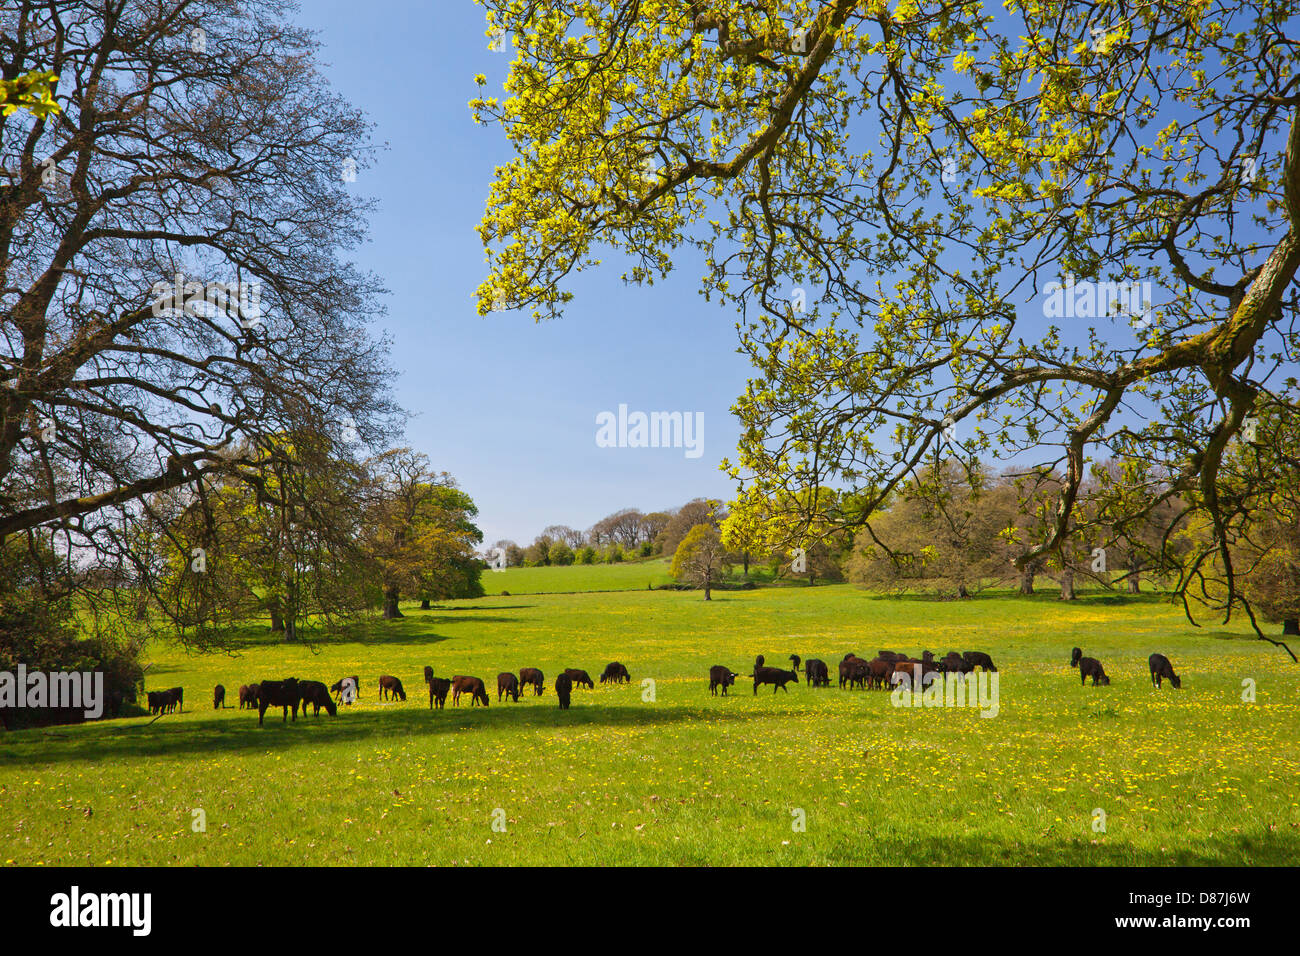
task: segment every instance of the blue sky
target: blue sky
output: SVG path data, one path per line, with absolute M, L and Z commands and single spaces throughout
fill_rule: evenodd
M 415 415 L 408 424 L 407 442 L 454 476 L 478 504 L 486 542 L 507 536 L 526 544 L 548 523 L 584 528 L 622 506 L 656 510 L 702 496 L 729 498 L 733 487 L 717 463 L 736 449 L 737 428 L 728 408 L 743 390 L 749 364 L 737 353 L 734 317 L 696 294 L 702 268 L 685 260 L 669 280 L 649 288 L 623 286 L 617 261 L 578 278 L 564 320 L 539 324 L 520 312 L 477 317 L 472 294 L 487 270 L 476 232 L 494 168 L 511 157 L 500 129 L 474 125 L 466 104 L 476 93 L 472 76 L 482 71 L 498 89 L 511 55 L 488 51 L 483 11 L 466 0 L 389 0 L 382 7 L 339 0 L 304 0 L 297 21 L 319 32 L 325 73 L 339 93 L 366 112 L 376 126 L 375 140 L 388 146 L 350 187 L 378 200 L 368 243 L 353 254 L 358 264 L 380 275 L 390 291 L 385 327 L 393 340 L 393 364 L 401 374 L 395 397 Z M 632 410 L 704 413 L 703 455 L 689 460 L 682 449 L 596 447 L 596 415 L 624 403 Z

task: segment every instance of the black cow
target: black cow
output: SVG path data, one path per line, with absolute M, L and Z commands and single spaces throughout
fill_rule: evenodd
M 738 675 L 725 666 L 715 665 L 710 668 L 710 691 L 713 696 L 717 696 L 718 688 L 721 687 L 723 696 L 727 696 L 729 687 L 734 684 L 735 680 Z
M 604 670 L 600 678 L 602 684 L 607 682 L 616 683 L 621 683 L 630 682 L 630 675 L 626 667 L 619 662 L 611 662 Z
M 828 668 L 825 662 L 819 659 L 810 659 L 804 663 L 805 678 L 810 687 L 829 687 L 829 675 Z
M 1176 675 L 1168 658 L 1160 653 L 1152 653 L 1149 658 L 1149 666 L 1153 684 L 1159 689 L 1162 685 L 1162 679 L 1168 679 L 1175 689 L 1181 688 L 1181 679 Z
M 566 671 L 557 676 L 555 680 L 555 689 L 559 702 L 560 709 L 569 709 L 573 680 Z
M 214 690 L 214 709 L 224 709 L 225 705 L 225 698 L 226 692 L 223 685 L 217 684 Z
M 798 683 L 798 675 L 793 671 L 787 671 L 770 667 L 758 667 L 753 676 L 753 693 L 757 694 L 757 689 L 760 684 L 772 684 L 774 694 L 778 688 L 788 693 L 788 689 L 785 685 L 790 682 Z
M 964 660 L 970 665 L 970 671 L 979 666 L 988 672 L 997 672 L 997 668 L 994 665 L 989 655 L 983 652 L 971 651 L 967 651 L 962 654 Z
M 287 721 L 291 708 L 295 723 L 300 699 L 298 682 L 294 677 L 279 681 L 263 681 L 258 685 L 259 726 L 262 726 L 265 712 L 270 706 L 281 706 L 283 710 L 283 720 Z

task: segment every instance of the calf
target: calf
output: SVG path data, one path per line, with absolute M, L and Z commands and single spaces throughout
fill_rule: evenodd
M 515 675 L 511 672 L 506 672 L 498 674 L 498 700 L 501 701 L 503 694 L 507 696 L 511 696 L 513 701 L 517 702 L 520 696 L 519 683 Z
M 263 681 L 258 684 L 259 727 L 263 725 L 264 715 L 269 706 L 279 706 L 283 708 L 283 720 L 287 721 L 290 708 L 292 708 L 295 723 L 300 699 L 297 679 L 292 678 L 279 681 Z
M 555 680 L 555 689 L 559 702 L 560 709 L 569 709 L 572 687 L 572 680 L 567 671 L 557 676 Z
M 972 672 L 976 666 L 987 672 L 997 672 L 997 668 L 994 665 L 990 657 L 987 653 L 974 651 L 965 651 L 962 656 L 969 665 Z
M 793 671 L 787 671 L 771 667 L 760 667 L 755 670 L 753 677 L 753 693 L 757 694 L 757 689 L 760 684 L 772 684 L 774 694 L 778 688 L 788 693 L 788 689 L 785 685 L 790 682 L 798 683 L 798 675 Z
M 471 694 L 471 706 L 477 705 L 480 701 L 486 708 L 491 703 L 486 691 L 484 683 L 480 678 L 470 676 L 456 675 L 451 678 L 451 685 L 454 706 L 458 706 L 459 697 L 464 693 Z
M 302 711 L 305 718 L 307 711 L 307 705 L 312 704 L 314 708 L 313 715 L 318 717 L 321 707 L 325 708 L 329 716 L 333 717 L 337 715 L 337 710 L 335 702 L 328 688 L 320 681 L 298 681 Z
M 1079 669 L 1081 677 L 1081 686 L 1085 685 L 1088 677 L 1092 677 L 1094 686 L 1108 686 L 1110 682 L 1109 678 L 1105 673 L 1100 662 L 1094 658 L 1082 656 L 1082 650 L 1076 647 L 1072 650 L 1071 665 Z
M 352 676 L 343 678 L 334 683 L 329 689 L 331 693 L 337 694 L 339 702 L 342 702 L 344 681 L 350 679 L 352 682 L 352 689 L 354 697 L 359 699 L 360 695 L 361 685 L 359 677 L 355 675 L 350 675 Z M 350 704 L 351 700 L 346 702 Z
M 226 692 L 223 685 L 217 684 L 214 690 L 214 709 L 224 709 L 225 705 L 225 698 Z
M 250 709 L 257 709 L 258 684 L 242 685 L 239 689 L 239 706 L 241 710 L 247 707 Z
M 1168 658 L 1160 653 L 1152 653 L 1149 658 L 1149 665 L 1152 681 L 1155 687 L 1160 688 L 1162 684 L 1162 679 L 1168 679 L 1176 690 L 1181 687 L 1181 679 L 1176 675 Z
M 715 665 L 710 668 L 710 694 L 716 697 L 720 686 L 723 696 L 728 696 L 728 688 L 733 685 L 738 675 L 722 665 Z
M 542 694 L 544 685 L 544 676 L 542 671 L 536 668 L 529 667 L 520 669 L 519 678 L 521 685 L 525 686 L 532 685 L 534 692 L 534 696 L 539 696 Z
M 432 676 L 428 680 L 430 699 L 430 709 L 434 709 L 435 705 L 440 709 L 444 708 L 447 695 L 451 687 L 451 680 Z
M 825 662 L 819 659 L 809 659 L 804 665 L 806 681 L 810 687 L 829 687 L 829 679 L 828 668 Z
M 630 675 L 626 667 L 619 662 L 612 662 L 606 666 L 600 678 L 602 684 L 607 682 L 618 683 L 630 682 Z
M 797 673 L 799 670 L 801 662 L 800 656 L 796 654 L 791 654 L 788 659 L 792 662 L 792 669 Z M 806 670 L 805 675 L 806 677 Z
M 572 686 L 580 686 L 584 685 L 590 688 L 594 688 L 594 683 L 588 674 L 584 670 L 576 669 L 566 669 L 564 672 L 570 679 Z
M 389 675 L 381 675 L 379 679 L 379 684 L 381 700 L 390 698 L 399 699 L 404 702 L 407 698 L 401 681 L 396 677 Z

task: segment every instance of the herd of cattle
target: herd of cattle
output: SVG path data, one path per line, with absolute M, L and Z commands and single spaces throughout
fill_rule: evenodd
M 998 672 L 989 654 L 980 651 L 950 652 L 941 660 L 925 650 L 919 659 L 884 649 L 869 661 L 849 652 L 838 664 L 839 689 L 887 689 L 899 685 L 926 684 L 944 674 L 969 675 L 978 670 Z M 284 721 L 311 706 L 316 717 L 323 707 L 331 717 L 337 714 L 337 703 L 351 703 L 353 697 L 360 697 L 361 679 L 357 675 L 341 678 L 328 688 L 323 682 L 290 678 L 240 686 L 238 707 L 258 710 L 260 727 L 268 708 L 281 706 Z M 830 687 L 830 673 L 826 662 L 816 658 L 805 661 L 792 653 L 790 670 L 766 666 L 764 655 L 757 656 L 752 673 L 754 695 L 761 684 L 788 692 L 787 683 L 797 683 L 801 664 L 809 687 Z M 443 708 L 449 693 L 455 707 L 462 696 L 468 696 L 472 705 L 489 706 L 490 700 L 484 680 L 471 676 L 436 677 L 431 666 L 424 666 L 424 677 L 429 693 L 430 708 Z M 497 678 L 498 702 L 507 697 L 516 702 L 529 686 L 537 697 L 543 693 L 545 678 L 541 670 L 527 666 L 517 673 L 503 671 Z M 554 687 L 561 709 L 569 709 L 573 688 L 596 686 L 589 674 L 582 669 L 566 669 L 555 678 Z M 1074 646 L 1069 664 L 1079 670 L 1082 685 L 1091 677 L 1095 687 L 1111 684 L 1100 662 Z M 183 687 L 147 693 L 150 714 L 163 715 L 183 708 Z M 1159 689 L 1167 678 L 1176 689 L 1182 685 L 1167 656 L 1153 652 L 1148 660 L 1152 684 Z M 710 694 L 725 696 L 740 675 L 724 665 L 714 665 L 709 672 Z M 377 683 L 381 700 L 406 700 L 406 692 L 399 677 L 381 674 Z M 600 683 L 630 683 L 629 670 L 618 661 L 608 664 L 599 678 Z M 225 686 L 215 685 L 213 708 L 225 708 Z

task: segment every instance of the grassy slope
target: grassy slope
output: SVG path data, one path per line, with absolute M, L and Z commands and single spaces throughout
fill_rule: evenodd
M 883 598 L 838 586 L 719 593 L 709 605 L 690 592 L 514 596 L 455 603 L 372 628 L 369 642 L 305 647 L 254 646 L 235 657 L 195 656 L 157 647 L 149 687 L 184 685 L 190 709 L 178 716 L 0 735 L 0 863 L 378 864 L 850 863 L 1293 864 L 1300 859 L 1300 671 L 1281 652 L 1236 632 L 1192 629 L 1176 610 L 1151 598 L 1091 597 L 1066 607 L 1051 599 L 986 596 L 967 603 Z M 895 709 L 888 694 L 808 689 L 754 697 L 743 682 L 729 700 L 708 696 L 707 667 L 719 662 L 743 672 L 758 652 L 775 662 L 793 651 L 835 662 L 848 650 L 868 655 L 879 649 L 988 649 L 1001 669 L 1001 713 L 983 720 L 973 710 Z M 210 687 L 290 674 L 330 680 L 357 672 L 365 697 L 338 717 L 257 724 L 247 712 L 211 710 Z M 497 671 L 535 665 L 547 672 L 545 696 L 430 713 L 421 672 L 427 662 L 438 674 L 475 673 L 494 686 Z M 629 665 L 634 684 L 578 691 L 571 711 L 558 711 L 549 678 L 566 665 L 598 672 L 612 658 Z M 1114 686 L 1082 689 L 1066 660 L 1074 643 L 1103 660 Z M 1158 648 L 1184 676 L 1184 690 L 1152 691 L 1145 656 Z M 405 704 L 379 704 L 374 681 L 383 671 L 400 675 L 411 695 Z M 207 833 L 191 832 L 192 808 L 207 811 Z M 1241 682 L 1256 680 L 1258 702 L 1241 702 Z M 1107 813 L 1105 834 L 1092 831 L 1094 807 Z M 656 701 L 642 701 L 644 677 L 655 678 Z M 791 831 L 795 808 L 806 812 L 807 832 Z M 490 828 L 495 809 L 504 810 L 507 832 Z

